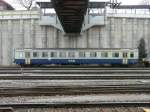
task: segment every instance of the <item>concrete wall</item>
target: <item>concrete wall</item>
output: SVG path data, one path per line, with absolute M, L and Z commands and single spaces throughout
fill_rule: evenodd
M 55 28 L 54 26 L 50 25 L 40 25 L 41 17 L 40 13 L 37 11 L 16 11 L 12 12 L 4 12 L 0 13 L 0 65 L 12 65 L 13 63 L 13 52 L 14 48 L 137 48 L 140 38 L 144 38 L 146 42 L 148 48 L 150 48 L 149 41 L 150 43 L 150 39 L 149 37 L 150 33 L 149 28 L 150 30 L 150 16 L 148 17 L 140 17 L 132 16 L 134 17 L 122 16 L 108 15 L 105 22 L 105 25 L 101 25 L 93 26 L 90 28 L 82 32 L 81 35 L 65 35 L 62 31 Z

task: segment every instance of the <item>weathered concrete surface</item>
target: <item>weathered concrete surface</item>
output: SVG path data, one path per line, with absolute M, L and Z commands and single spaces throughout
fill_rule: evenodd
M 14 112 L 144 112 L 143 108 L 141 107 L 142 108 L 138 107 L 140 108 L 136 107 L 117 107 L 119 108 L 115 107 L 117 108 L 112 107 L 108 108 L 110 107 L 98 107 L 88 108 L 84 107 L 80 108 L 75 107 L 77 108 L 43 108 L 39 109 L 41 108 L 35 109 L 37 108 L 27 109 L 14 109 Z
M 92 27 L 88 29 L 83 31 L 80 35 L 65 35 L 61 30 L 61 28 L 57 29 L 59 26 L 59 22 L 55 19 L 57 18 L 53 16 L 54 19 L 50 18 L 51 22 L 50 22 L 46 24 L 42 24 L 41 19 L 41 15 L 39 11 L 12 11 L 10 12 L 6 11 L 2 11 L 4 12 L 0 12 L 0 65 L 12 65 L 13 63 L 13 52 L 14 48 L 128 48 L 137 48 L 140 38 L 144 38 L 146 42 L 147 48 L 150 48 L 150 36 L 149 38 L 150 33 L 149 28 L 150 30 L 150 15 L 148 16 L 143 16 L 111 15 L 107 15 L 106 19 L 105 20 L 105 25 L 103 24 L 96 25 L 94 21 L 93 26 Z M 98 19 L 94 19 L 92 20 L 96 20 Z

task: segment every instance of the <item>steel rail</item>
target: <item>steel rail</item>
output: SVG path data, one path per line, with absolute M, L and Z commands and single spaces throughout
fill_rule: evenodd
M 108 107 L 148 107 L 150 106 L 150 102 L 97 102 L 81 103 L 69 103 L 65 102 L 59 103 L 60 102 L 56 103 L 14 103 L 8 104 L 10 103 L 6 104 L 0 104 L 0 107 L 5 107 L 20 108 L 44 108 L 48 107 L 63 108 L 78 107 L 103 107 L 101 106 Z
M 98 69 L 102 70 L 100 69 L 105 70 L 109 70 L 107 69 L 112 70 L 119 70 L 117 69 L 121 70 L 125 70 L 128 69 L 126 70 L 143 69 L 141 70 L 145 69 L 149 69 L 150 71 L 150 68 L 148 67 L 105 67 L 91 66 L 74 66 L 76 67 L 70 66 L 71 67 L 65 66 L 67 67 L 63 66 L 53 66 L 49 67 L 0 67 L 0 70 L 4 70 L 7 69 L 5 70 L 19 69 L 33 69 L 31 70 L 36 69 L 34 70 L 39 69 L 44 70 L 59 69 L 80 69 L 78 70 L 83 69 L 94 69 L 98 70 L 96 69 L 100 70 Z
M 53 74 L 51 73 L 60 74 L 60 73 L 63 74 L 61 73 L 67 74 L 71 74 L 69 73 L 74 74 L 97 74 L 102 73 L 100 74 L 105 74 L 112 73 L 110 74 L 115 73 L 126 73 L 139 74 L 143 73 L 148 74 L 150 74 L 150 70 L 138 70 L 140 69 L 132 70 L 91 70 L 93 69 L 89 70 L 91 69 L 87 70 L 58 70 L 60 69 L 56 70 L 58 69 L 54 70 L 25 70 L 21 69 L 19 70 L 0 70 L 0 74 L 14 74 L 29 73 L 34 73 L 41 74 L 39 73 L 46 74 L 50 73 Z
M 43 76 L 45 75 L 41 76 L 43 75 L 39 76 L 26 76 L 28 75 L 24 76 L 26 75 L 22 76 L 13 76 L 9 75 L 8 77 L 8 75 L 4 76 L 5 75 L 1 76 L 0 74 L 0 80 L 124 80 L 128 79 L 137 80 L 137 79 L 142 80 L 146 80 L 150 79 L 150 76 L 143 76 L 145 75 L 141 76 L 143 75 L 139 76 L 131 76 L 133 75 L 121 76 L 122 75 L 118 76 L 117 75 L 115 76 L 111 75 L 107 76 L 103 75 L 99 76 L 93 76 L 95 75 L 91 76 L 93 75 L 89 76 L 63 76 L 59 75 L 55 76 Z
M 130 86 L 124 85 L 126 86 L 120 86 L 116 85 L 112 86 L 108 85 L 108 86 L 86 87 L 55 87 L 54 86 L 50 87 L 49 86 L 47 87 L 39 87 L 23 88 L 1 88 L 0 91 L 0 96 L 31 96 L 35 95 L 33 96 L 44 95 L 75 95 L 80 94 L 78 95 L 83 94 L 92 94 L 109 93 L 109 94 L 116 93 L 150 93 L 150 87 L 142 85 L 140 86 L 141 85 L 134 86 Z

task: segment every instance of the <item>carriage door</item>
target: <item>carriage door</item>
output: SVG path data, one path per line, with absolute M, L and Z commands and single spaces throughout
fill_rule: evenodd
M 123 64 L 128 64 L 128 53 L 127 52 L 123 52 Z
M 25 64 L 29 65 L 31 61 L 30 55 L 31 57 L 30 51 L 25 51 Z

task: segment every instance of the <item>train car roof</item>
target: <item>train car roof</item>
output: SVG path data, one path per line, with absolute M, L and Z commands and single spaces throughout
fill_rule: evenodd
M 14 50 L 139 50 L 136 48 L 17 48 Z

